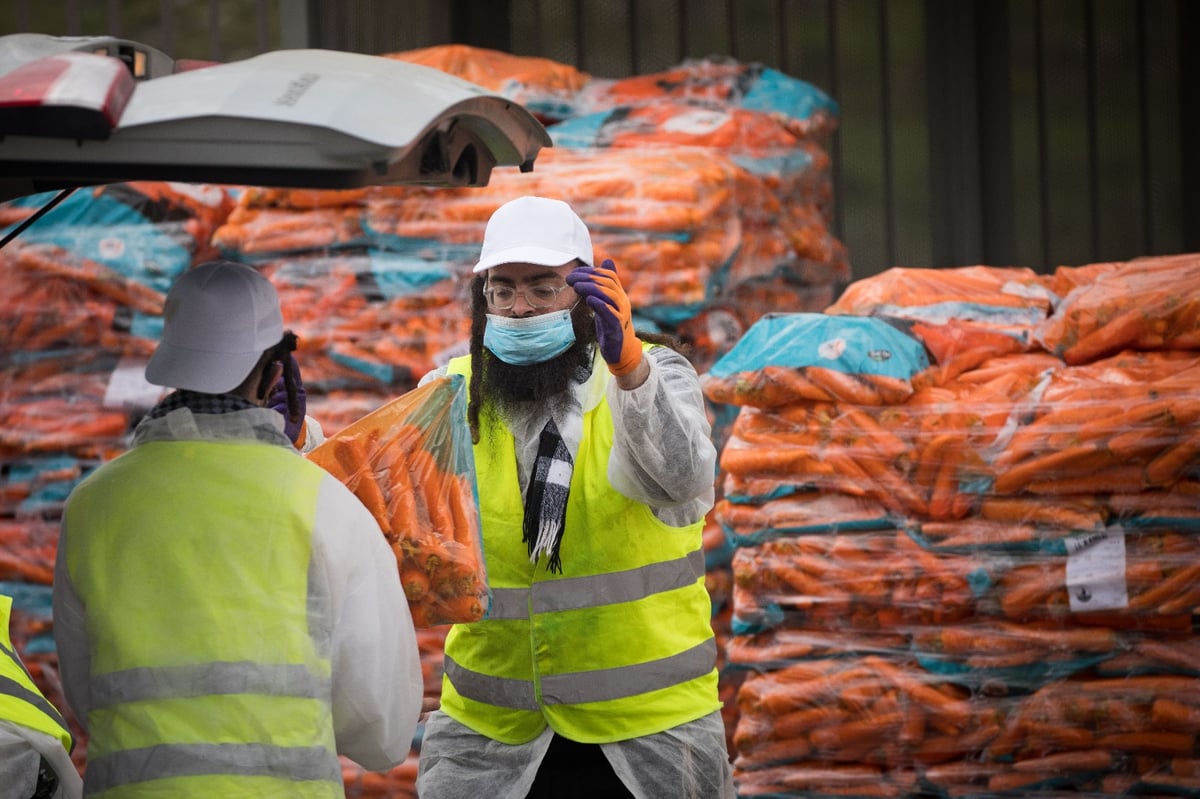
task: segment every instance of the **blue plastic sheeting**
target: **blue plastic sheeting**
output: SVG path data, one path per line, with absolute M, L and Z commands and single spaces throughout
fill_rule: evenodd
M 815 366 L 851 374 L 879 375 L 907 380 L 930 365 L 929 356 L 921 342 L 880 318 L 830 315 L 813 313 L 769 314 L 752 325 L 735 345 L 711 367 L 710 374 L 719 379 L 772 366 L 799 368 Z

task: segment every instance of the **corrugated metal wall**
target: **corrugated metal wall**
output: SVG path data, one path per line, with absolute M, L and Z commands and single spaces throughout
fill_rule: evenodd
M 723 55 L 766 64 L 819 86 L 842 105 L 841 128 L 833 144 L 837 234 L 848 245 L 856 279 L 893 266 L 1024 265 L 1046 272 L 1056 266 L 1200 249 L 1200 52 L 1189 43 L 1200 41 L 1200 4 L 1186 0 L 522 0 L 307 0 L 179 0 L 42 3 L 18 0 L 0 15 L 0 33 L 28 30 L 60 34 L 115 34 L 144 42 L 179 57 L 231 60 L 272 48 L 309 46 L 377 53 L 457 42 L 552 58 L 606 78 L 658 71 L 687 58 Z

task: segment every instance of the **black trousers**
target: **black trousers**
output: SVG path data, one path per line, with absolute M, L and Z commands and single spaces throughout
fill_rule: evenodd
M 633 796 L 617 777 L 599 745 L 578 743 L 555 735 L 542 762 L 532 787 L 527 795 L 527 799 L 632 799 Z
M 43 756 L 40 760 L 38 780 L 36 784 L 34 792 L 29 799 L 50 799 L 57 790 L 59 782 L 59 778 L 54 770 Z

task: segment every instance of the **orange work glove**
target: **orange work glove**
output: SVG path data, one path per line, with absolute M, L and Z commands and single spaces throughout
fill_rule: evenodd
M 620 376 L 630 373 L 637 367 L 642 358 L 642 345 L 634 330 L 629 299 L 618 277 L 614 263 L 611 259 L 607 259 L 598 267 L 579 267 L 567 275 L 566 281 L 585 301 L 593 311 L 599 348 L 613 375 Z

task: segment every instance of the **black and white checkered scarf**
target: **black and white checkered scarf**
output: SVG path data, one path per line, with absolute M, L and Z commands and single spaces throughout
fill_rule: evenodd
M 169 394 L 147 413 L 147 418 L 159 418 L 178 408 L 187 408 L 197 414 L 225 414 L 258 407 L 241 396 L 230 394 L 208 394 L 180 389 Z
M 549 556 L 547 567 L 551 572 L 562 573 L 560 550 L 565 522 L 566 508 L 573 468 L 572 458 L 553 420 L 549 420 L 542 432 L 532 475 L 526 495 L 523 529 L 523 540 L 527 545 L 531 561 L 536 562 L 543 553 Z

